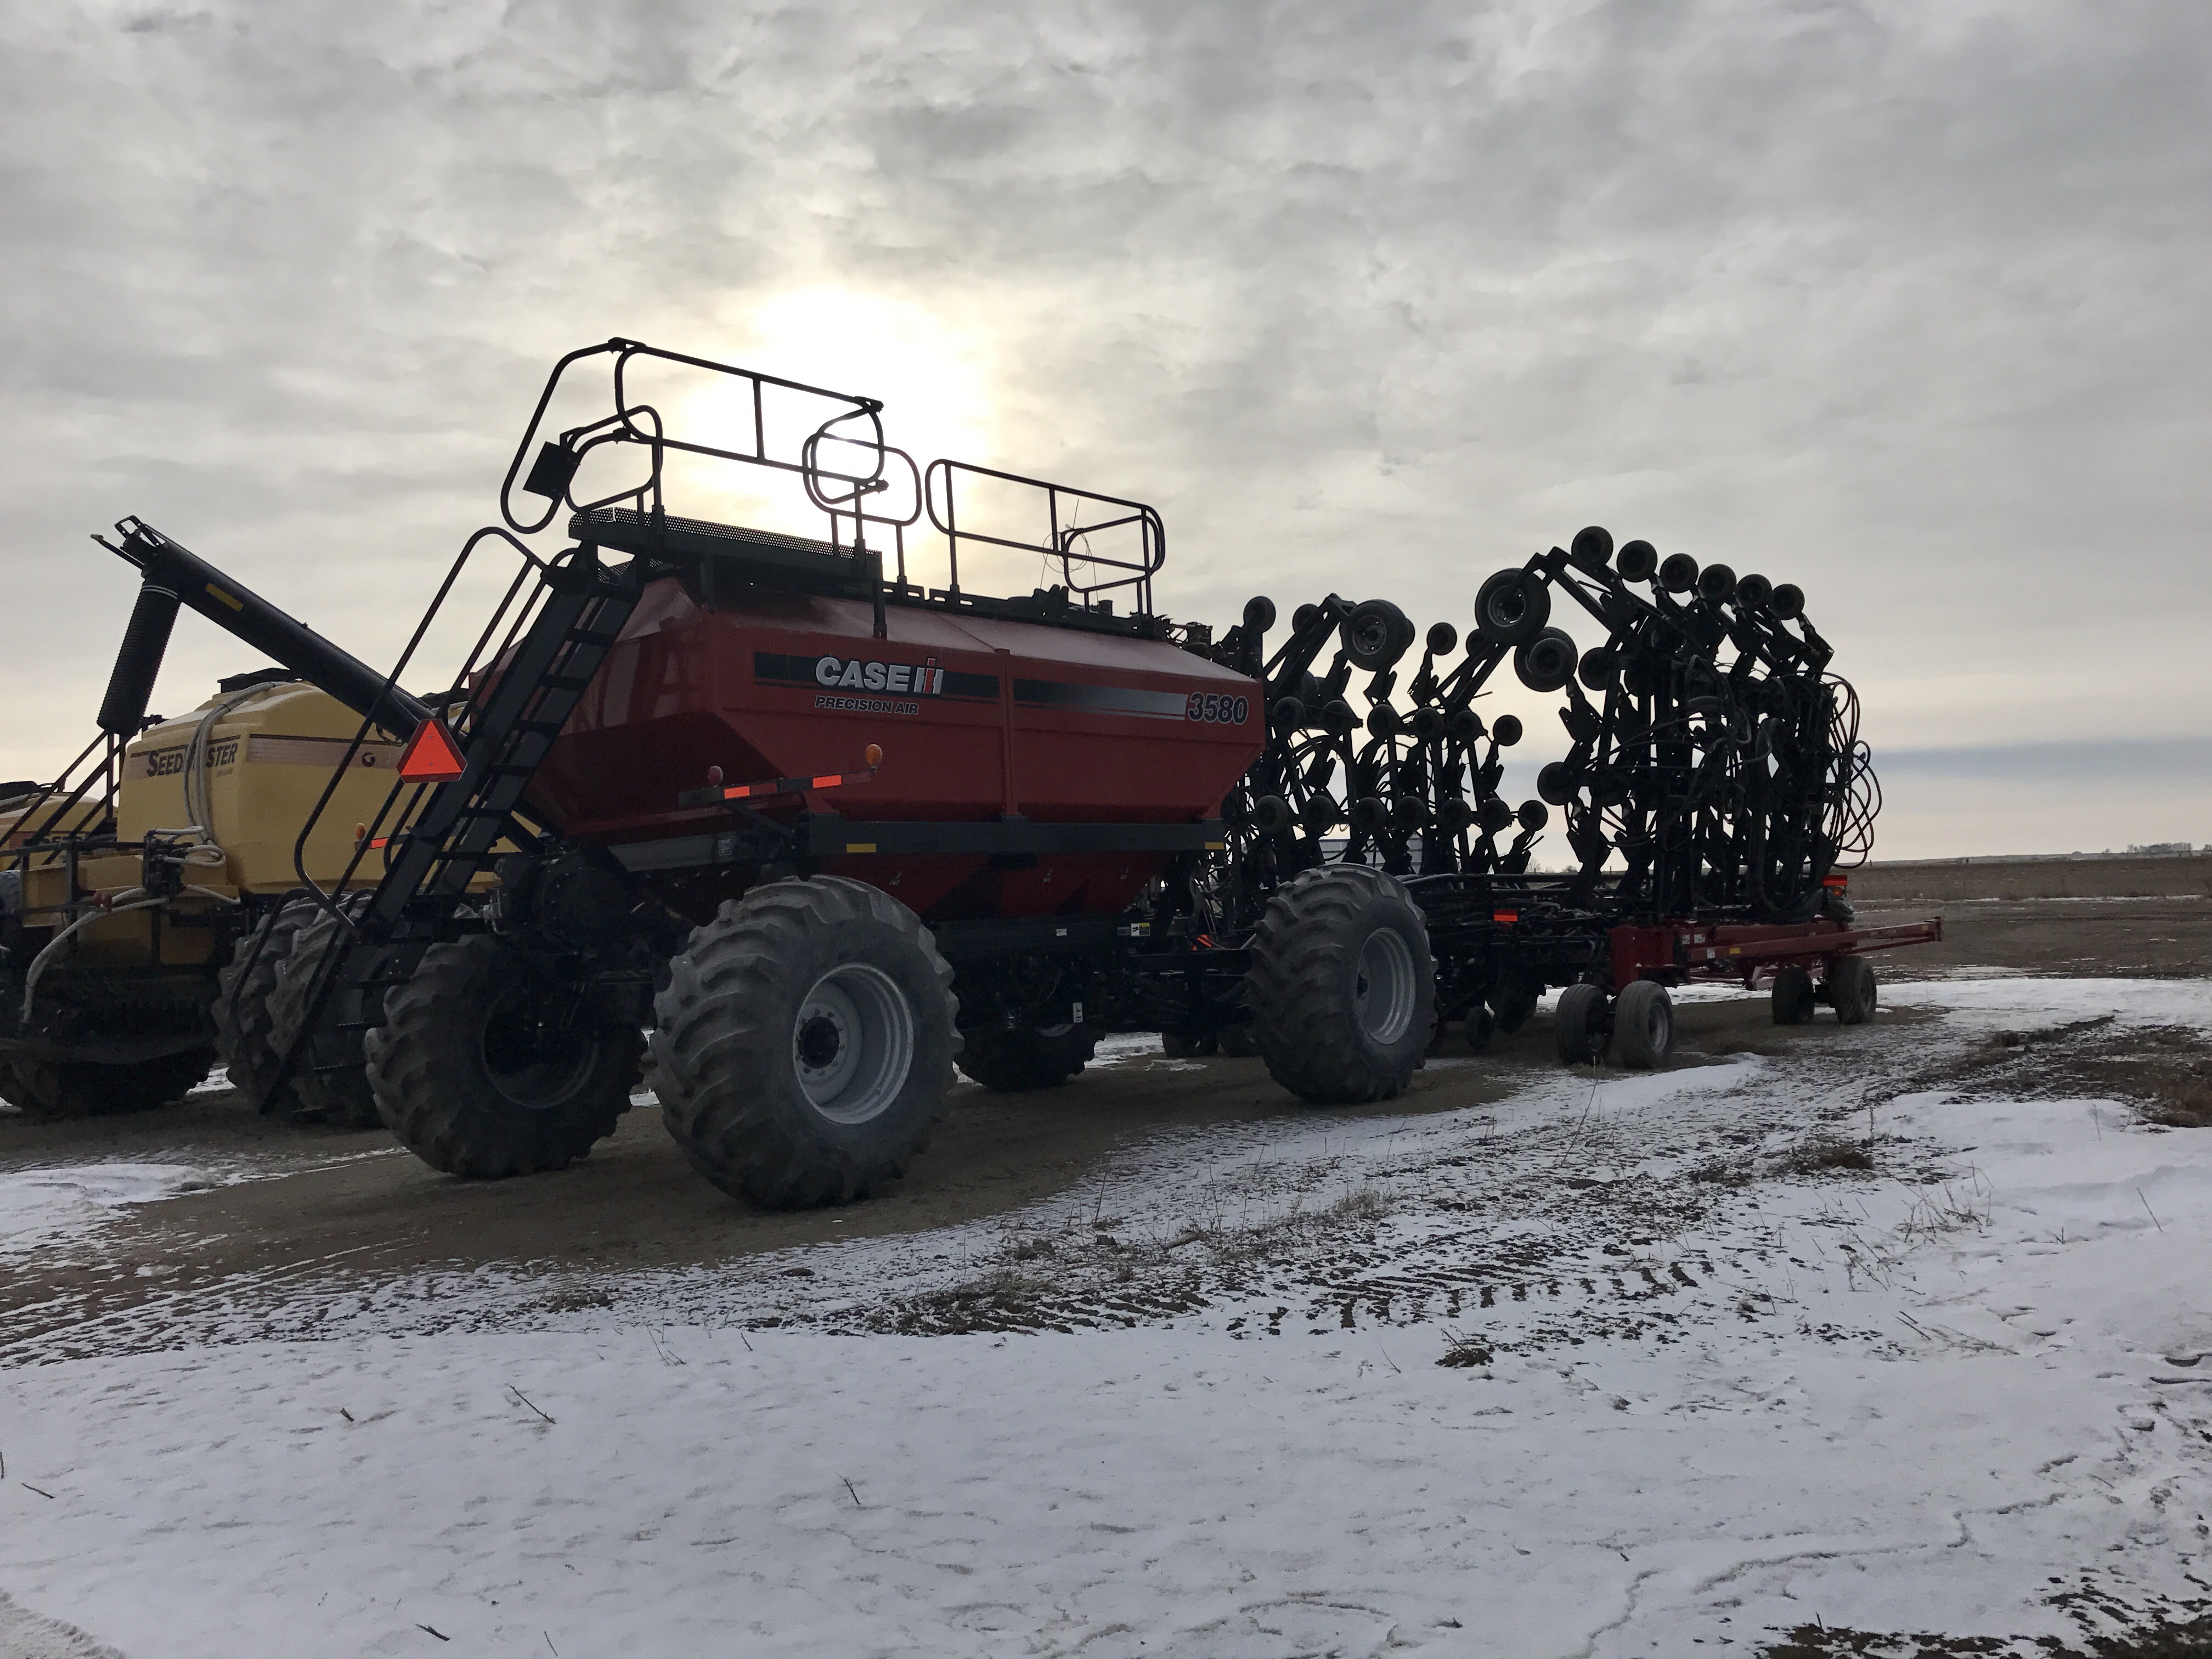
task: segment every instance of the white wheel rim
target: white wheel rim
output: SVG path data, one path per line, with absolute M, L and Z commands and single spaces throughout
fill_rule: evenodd
M 1377 1043 L 1388 1045 L 1401 1038 L 1412 1024 L 1416 1000 L 1414 965 L 1411 951 L 1403 938 L 1393 929 L 1377 928 L 1364 943 L 1358 959 L 1355 988 L 1355 1018 L 1363 1034 Z
M 913 1067 L 916 1022 L 906 994 L 886 973 L 866 963 L 847 963 L 833 969 L 818 978 L 804 998 L 793 1029 L 793 1059 L 800 1089 L 813 1109 L 831 1121 L 849 1125 L 868 1121 L 886 1110 L 898 1097 Z

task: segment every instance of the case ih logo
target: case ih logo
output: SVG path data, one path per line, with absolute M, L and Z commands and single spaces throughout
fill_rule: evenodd
M 823 655 L 814 665 L 814 679 L 818 685 L 828 688 L 926 696 L 937 696 L 943 691 L 946 671 L 932 665 L 859 659 L 843 659 L 833 655 Z

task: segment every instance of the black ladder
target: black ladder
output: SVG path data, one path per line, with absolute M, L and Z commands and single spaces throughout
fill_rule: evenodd
M 296 1028 L 279 1033 L 278 1084 L 301 1068 L 326 1073 L 350 1069 L 353 1060 L 319 1060 L 314 1038 L 378 1026 L 384 991 L 410 978 L 429 947 L 482 926 L 463 915 L 470 884 L 503 856 L 497 843 L 527 844 L 532 837 L 514 817 L 526 788 L 619 636 L 641 596 L 644 560 L 607 569 L 587 544 L 565 562 L 541 568 L 539 599 L 509 648 L 488 665 L 453 726 L 465 770 L 458 780 L 429 787 L 412 813 L 401 812 L 390 836 L 385 873 L 364 900 L 323 894 L 325 905 L 349 919 L 351 934 L 344 946 L 324 956 Z M 404 781 L 394 786 L 393 802 L 409 787 Z

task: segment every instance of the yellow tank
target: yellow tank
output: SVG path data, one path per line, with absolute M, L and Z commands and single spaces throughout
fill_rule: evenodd
M 77 968 L 203 965 L 218 952 L 217 915 L 243 894 L 280 895 L 300 885 L 293 859 L 296 837 L 357 730 L 360 718 L 313 685 L 288 680 L 216 695 L 187 714 L 149 728 L 124 750 L 117 800 L 116 841 L 136 844 L 150 834 L 198 837 L 204 843 L 186 865 L 187 889 L 158 908 L 128 911 L 88 922 L 72 936 L 71 963 Z M 392 787 L 400 747 L 381 741 L 363 743 L 307 844 L 307 872 L 326 891 L 338 884 L 353 854 L 357 829 L 375 818 Z M 70 870 L 64 855 L 44 855 L 21 873 L 21 918 L 32 927 L 58 926 L 69 913 Z M 127 903 L 143 878 L 139 856 L 118 853 L 76 861 L 76 898 L 96 895 Z M 0 845 L 35 833 L 40 838 L 90 827 L 94 810 L 81 804 L 58 815 L 51 809 L 0 816 Z M 373 885 L 383 866 L 374 852 L 362 863 L 352 885 Z
M 274 895 L 300 884 L 294 861 L 296 837 L 362 723 L 358 716 L 322 691 L 301 682 L 276 682 L 213 697 L 191 714 L 149 728 L 125 748 L 118 806 L 118 840 L 134 842 L 152 833 L 200 831 L 223 856 L 208 886 Z M 357 830 L 374 819 L 392 788 L 401 748 L 393 743 L 363 742 L 306 847 L 306 871 L 326 890 L 339 880 L 354 853 Z M 381 872 L 381 860 L 372 854 L 362 866 L 355 884 L 373 884 Z
M 262 1110 L 300 1110 L 356 1126 L 374 1120 L 374 1103 L 315 1072 L 278 1090 L 251 1068 L 274 1063 L 270 1009 L 282 975 L 320 927 L 324 951 L 336 934 L 300 917 L 295 845 L 327 786 L 337 784 L 305 848 L 305 875 L 322 890 L 372 888 L 385 874 L 386 855 L 375 842 L 346 882 L 361 834 L 392 801 L 401 746 L 382 734 L 353 750 L 360 717 L 310 683 L 285 678 L 219 693 L 187 714 L 149 726 L 113 756 L 112 819 L 104 773 L 96 764 L 87 804 L 23 801 L 0 813 L 0 1100 L 45 1115 L 77 1115 L 172 1103 L 204 1076 L 220 1048 L 240 1089 Z M 395 806 L 415 809 L 428 792 L 402 786 Z M 264 936 L 278 939 L 276 956 L 247 949 Z M 380 842 L 404 825 L 388 819 L 376 828 Z

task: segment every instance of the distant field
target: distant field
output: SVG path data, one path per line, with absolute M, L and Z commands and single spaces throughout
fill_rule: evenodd
M 2021 899 L 2072 897 L 2142 897 L 2212 894 L 2212 854 L 2186 856 L 1875 862 L 1852 874 L 1850 890 L 1853 900 L 1954 899 Z

